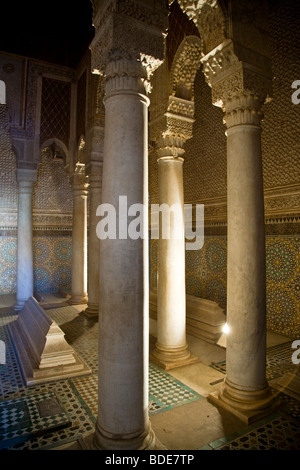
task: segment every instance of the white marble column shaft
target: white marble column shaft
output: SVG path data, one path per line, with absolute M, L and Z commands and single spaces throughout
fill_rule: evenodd
M 228 193 L 227 197 L 228 217 L 227 306 L 227 321 L 229 329 L 226 352 L 226 377 L 218 398 L 246 422 L 257 419 L 264 414 L 268 414 L 272 406 L 271 393 L 266 378 L 266 289 L 264 204 L 260 122 L 261 116 L 259 99 L 248 93 L 246 93 L 228 102 L 226 108 L 227 140 L 227 177 Z
M 18 189 L 18 215 L 17 238 L 17 286 L 15 310 L 18 311 L 22 310 L 25 303 L 34 294 L 33 256 L 32 209 L 32 202 L 33 186 L 36 179 L 36 170 L 18 169 L 17 175 Z
M 89 175 L 89 193 L 90 201 L 89 224 L 88 247 L 88 279 L 87 283 L 88 287 L 88 306 L 84 312 L 86 316 L 93 318 L 98 318 L 99 310 L 99 266 L 100 246 L 100 242 L 96 232 L 96 227 L 98 220 L 96 216 L 97 208 L 101 202 L 102 178 L 102 166 L 101 166 L 99 175 Z
M 72 304 L 86 304 L 88 300 L 87 293 L 87 204 L 88 184 L 84 175 L 73 175 L 73 213 L 72 236 L 72 270 L 71 293 L 71 297 L 69 301 Z
M 158 243 L 158 273 L 157 296 L 157 342 L 153 354 L 153 360 L 165 369 L 170 369 L 190 362 L 197 359 L 191 356 L 186 340 L 186 297 L 185 274 L 185 243 L 184 210 L 183 171 L 183 158 L 171 155 L 158 158 L 159 192 L 159 206 L 165 205 L 170 212 L 170 218 L 162 213 L 160 221 L 160 231 Z M 167 222 L 170 233 L 164 232 L 168 227 L 163 225 Z
M 105 124 L 105 135 L 103 173 L 102 203 L 111 205 L 115 208 L 117 217 L 117 230 L 116 239 L 100 239 L 100 283 L 99 296 L 101 300 L 99 308 L 99 393 L 98 417 L 94 439 L 94 447 L 104 449 L 131 449 L 148 448 L 153 445 L 154 439 L 148 416 L 148 361 L 149 323 L 148 266 L 148 239 L 132 239 L 126 234 L 126 230 L 119 234 L 120 223 L 127 228 L 133 217 L 127 217 L 127 211 L 119 210 L 119 196 L 126 196 L 128 209 L 132 204 L 144 204 L 147 212 L 148 185 L 147 162 L 147 132 L 148 100 L 140 77 L 145 75 L 142 64 L 135 59 L 121 58 L 109 62 L 106 71 Z M 147 236 L 147 213 L 144 213 L 144 232 Z

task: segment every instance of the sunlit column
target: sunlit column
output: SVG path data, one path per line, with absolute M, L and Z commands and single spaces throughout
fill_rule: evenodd
M 129 238 L 128 233 L 127 209 L 123 213 L 119 208 L 119 195 L 127 197 L 127 208 L 134 204 L 144 204 L 147 209 L 147 116 L 149 100 L 141 87 L 138 79 L 133 81 L 124 77 L 131 75 L 140 77 L 144 74 L 142 65 L 138 60 L 121 57 L 110 61 L 106 69 L 106 94 L 105 101 L 106 115 L 102 202 L 111 204 L 116 210 L 117 219 L 126 229 L 122 236 L 117 235 L 115 239 L 100 239 L 100 268 L 99 353 L 99 398 L 98 417 L 94 442 L 97 448 L 112 449 L 135 449 L 141 447 L 152 447 L 154 436 L 148 419 L 148 317 L 147 240 Z M 144 222 L 148 221 L 146 212 Z M 117 222 L 117 231 L 121 228 Z
M 259 30 L 265 42 L 265 55 L 259 50 L 249 51 L 232 40 L 227 39 L 201 59 L 205 76 L 212 89 L 212 100 L 215 105 L 222 107 L 227 128 L 227 247 L 227 317 L 228 331 L 226 343 L 226 377 L 219 391 L 210 395 L 211 400 L 224 407 L 244 421 L 248 423 L 272 412 L 275 405 L 266 378 L 266 281 L 264 200 L 261 137 L 262 108 L 271 90 L 271 71 L 268 47 L 268 34 L 263 28 Z
M 17 243 L 17 288 L 15 310 L 17 311 L 21 310 L 29 297 L 33 296 L 34 289 L 33 268 L 33 246 L 32 223 L 32 201 L 33 187 L 37 174 L 37 170 L 23 169 L 17 169 L 18 195 L 18 210 Z
M 150 424 L 148 413 L 149 289 L 148 272 L 148 163 L 147 159 L 148 145 L 148 113 L 150 82 L 150 75 L 164 60 L 164 33 L 167 27 L 167 4 L 162 0 L 148 3 L 141 0 L 135 0 L 129 9 L 122 0 L 109 0 L 95 5 L 94 14 L 95 36 L 91 45 L 92 70 L 105 77 L 105 122 L 102 197 L 101 206 L 105 205 L 116 213 L 116 232 L 100 238 L 99 295 L 99 339 L 98 416 L 94 434 L 84 441 L 83 448 L 116 450 L 149 449 L 155 446 L 156 440 Z M 142 236 L 130 236 L 130 225 L 133 219 L 127 211 L 142 206 L 141 226 Z M 127 207 L 118 207 L 121 196 Z
M 169 369 L 193 362 L 198 359 L 191 354 L 186 341 L 186 295 L 185 272 L 185 238 L 184 215 L 183 166 L 183 151 L 182 146 L 178 147 L 178 140 L 170 138 L 158 140 L 158 167 L 159 201 L 161 216 L 159 226 L 158 255 L 157 309 L 157 341 L 151 359 L 165 369 Z
M 228 193 L 227 197 L 228 215 L 227 315 L 229 333 L 227 338 L 226 361 L 226 378 L 220 394 L 221 400 L 245 414 L 264 410 L 270 406 L 271 393 L 266 380 L 266 290 L 264 208 L 260 121 L 261 117 L 261 103 L 259 98 L 249 93 L 245 93 L 226 102 L 227 146 L 227 175 Z
M 88 185 L 85 173 L 84 165 L 77 164 L 72 180 L 73 192 L 73 214 L 72 237 L 72 272 L 71 295 L 69 302 L 72 304 L 86 304 L 88 300 L 87 293 L 87 203 Z
M 217 397 L 217 403 L 223 405 L 246 422 L 250 422 L 270 413 L 276 404 L 266 379 L 266 284 L 264 200 L 261 143 L 261 99 L 254 93 L 246 90 L 225 101 L 225 119 L 227 127 L 227 227 L 228 243 L 227 279 L 227 314 L 228 332 L 226 345 L 226 377 Z

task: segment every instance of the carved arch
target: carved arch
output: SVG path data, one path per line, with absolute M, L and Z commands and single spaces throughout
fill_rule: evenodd
M 57 152 L 56 157 L 54 153 L 53 154 L 53 158 L 58 158 L 58 157 L 62 158 L 65 167 L 68 164 L 69 160 L 69 152 L 65 144 L 60 140 L 56 138 L 52 138 L 45 141 L 44 141 L 40 147 L 40 155 L 44 149 L 48 147 L 53 149 L 53 152 Z
M 197 27 L 201 38 L 201 48 L 204 56 L 224 41 L 228 36 L 228 14 L 223 0 L 178 0 L 178 3 L 183 11 L 194 23 Z
M 201 64 L 200 60 L 202 56 L 201 47 L 201 41 L 199 37 L 195 36 L 187 36 L 181 43 L 175 55 L 170 72 L 170 95 L 187 100 L 193 100 L 194 94 L 194 82 L 195 76 Z

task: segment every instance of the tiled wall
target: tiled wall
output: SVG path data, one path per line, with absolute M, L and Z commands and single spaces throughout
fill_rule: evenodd
M 61 289 L 66 290 L 70 290 L 71 284 L 71 267 L 72 239 L 70 236 L 62 237 L 54 237 L 48 236 L 46 237 L 34 237 L 33 242 L 34 276 L 34 289 L 40 293 L 45 292 L 55 292 Z M 17 246 L 17 241 L 16 237 L 8 237 L 0 237 L 0 294 L 16 293 L 16 268 Z
M 266 270 L 267 292 L 267 328 L 278 333 L 296 337 L 300 337 L 300 237 L 294 236 L 266 236 Z M 216 301 L 220 306 L 226 310 L 227 244 L 226 237 L 219 236 L 213 237 L 206 237 L 203 249 L 196 251 L 186 251 L 186 288 L 187 294 Z M 150 263 L 150 287 L 156 287 L 157 279 L 157 251 L 158 245 L 157 240 L 151 240 Z

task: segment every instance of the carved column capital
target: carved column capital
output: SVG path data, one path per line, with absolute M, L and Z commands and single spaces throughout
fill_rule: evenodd
M 164 59 L 164 36 L 168 25 L 167 20 L 168 11 L 164 1 L 162 0 L 154 4 L 140 0 L 110 0 L 101 2 L 94 2 L 94 16 L 95 36 L 90 46 L 92 63 L 92 73 L 105 74 L 108 92 L 115 90 L 117 86 L 143 93 L 149 92 L 149 80 L 151 75 Z
M 267 58 L 249 50 L 247 51 L 240 46 L 235 44 L 232 40 L 227 39 L 208 54 L 201 59 L 204 73 L 207 83 L 212 87 L 212 96 L 213 104 L 224 109 L 227 101 L 246 93 L 250 93 L 256 95 L 263 103 L 271 93 L 271 83 L 272 79 L 270 63 Z
M 240 124 L 246 124 L 259 125 L 262 118 L 261 108 L 265 101 L 269 99 L 271 92 L 271 86 L 272 78 L 270 64 L 267 58 L 252 51 L 247 51 L 239 45 L 235 44 L 232 40 L 228 39 L 221 44 L 208 54 L 201 59 L 206 80 L 212 89 L 212 100 L 213 104 L 222 108 L 226 114 L 224 120 L 228 128 Z
M 192 133 L 194 120 L 194 102 L 173 96 L 169 96 L 168 100 L 152 110 L 150 113 L 150 139 L 156 142 L 157 153 L 159 157 L 166 156 L 172 156 L 176 157 L 184 155 L 184 144 L 188 139 L 192 137 Z
M 260 126 L 261 119 L 263 118 L 263 114 L 261 110 L 262 104 L 263 104 L 260 98 L 250 92 L 244 91 L 240 95 L 230 98 L 226 102 L 226 111 L 225 115 L 224 120 L 228 129 L 235 126 L 242 125 L 249 125 Z
M 87 192 L 89 186 L 88 177 L 87 175 L 86 177 L 85 164 L 76 163 L 75 170 L 70 179 L 74 194 L 81 193 L 85 196 Z

